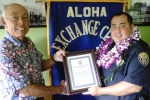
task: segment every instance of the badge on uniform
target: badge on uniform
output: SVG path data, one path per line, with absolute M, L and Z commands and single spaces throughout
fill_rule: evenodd
M 138 56 L 139 62 L 144 66 L 148 65 L 149 63 L 149 57 L 147 53 L 143 52 L 141 52 Z

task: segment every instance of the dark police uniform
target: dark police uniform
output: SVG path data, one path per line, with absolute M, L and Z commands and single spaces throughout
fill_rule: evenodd
M 117 83 L 123 81 L 137 85 L 141 86 L 144 88 L 138 93 L 136 93 L 124 96 L 114 96 L 108 95 L 96 96 L 96 99 L 99 100 L 148 100 L 149 91 L 150 85 L 150 62 L 149 58 L 150 54 L 150 50 L 149 46 L 143 41 L 141 40 L 137 41 L 133 41 L 132 44 L 126 52 L 128 53 L 125 56 L 125 58 L 123 58 L 124 62 L 118 69 L 115 73 L 112 82 L 109 78 L 104 84 L 103 82 L 103 87 L 105 87 L 116 84 Z M 112 72 L 116 67 L 117 66 L 115 62 L 111 67 L 107 69 L 101 68 L 100 69 L 101 76 L 104 78 L 106 78 L 110 76 Z M 122 88 L 121 86 L 120 88 Z M 145 99 L 142 99 L 143 98 Z

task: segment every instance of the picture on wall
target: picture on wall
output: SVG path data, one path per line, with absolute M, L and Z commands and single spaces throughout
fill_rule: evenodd
M 126 11 L 128 13 L 133 17 L 133 23 L 138 26 L 149 25 L 150 25 L 150 0 L 131 0 L 132 3 L 130 8 L 126 7 L 127 8 Z
M 14 3 L 18 3 L 23 5 L 28 11 L 30 20 L 30 27 L 45 27 L 46 25 L 46 9 L 45 4 L 44 2 L 40 3 L 35 3 L 35 1 L 33 0 L 0 0 L 0 17 L 2 17 L 2 11 L 5 6 L 5 5 Z M 0 28 L 4 28 L 1 22 L 0 23 Z

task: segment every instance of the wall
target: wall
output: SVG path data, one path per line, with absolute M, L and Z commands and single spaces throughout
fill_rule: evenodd
M 140 30 L 141 36 L 142 39 L 149 44 L 150 47 L 150 26 L 138 26 L 136 27 Z
M 27 36 L 29 36 L 35 44 L 37 48 L 43 55 L 43 56 L 45 59 L 48 58 L 47 47 L 47 38 L 46 27 L 41 27 L 43 28 L 38 27 L 36 28 L 30 28 L 29 32 L 28 32 Z M 142 39 L 148 43 L 150 47 L 150 26 L 138 26 L 139 31 L 140 30 L 142 37 Z M 45 84 L 48 85 L 50 84 L 49 75 L 49 71 L 47 71 L 43 72 L 43 73 L 45 81 Z M 5 34 L 5 30 L 4 29 L 0 29 L 0 39 L 2 39 Z

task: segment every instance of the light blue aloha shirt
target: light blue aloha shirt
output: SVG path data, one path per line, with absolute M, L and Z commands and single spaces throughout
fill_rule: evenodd
M 39 84 L 44 85 L 44 81 L 43 76 L 41 70 L 41 61 L 43 60 L 42 57 L 43 55 L 36 49 L 35 44 L 31 41 L 32 40 L 28 37 L 25 38 L 25 42 L 23 43 L 14 38 L 7 33 L 6 33 L 5 37 L 1 40 L 0 45 L 0 100 L 34 100 L 34 97 L 30 97 L 22 98 L 19 96 L 15 94 L 15 91 L 29 84 Z

